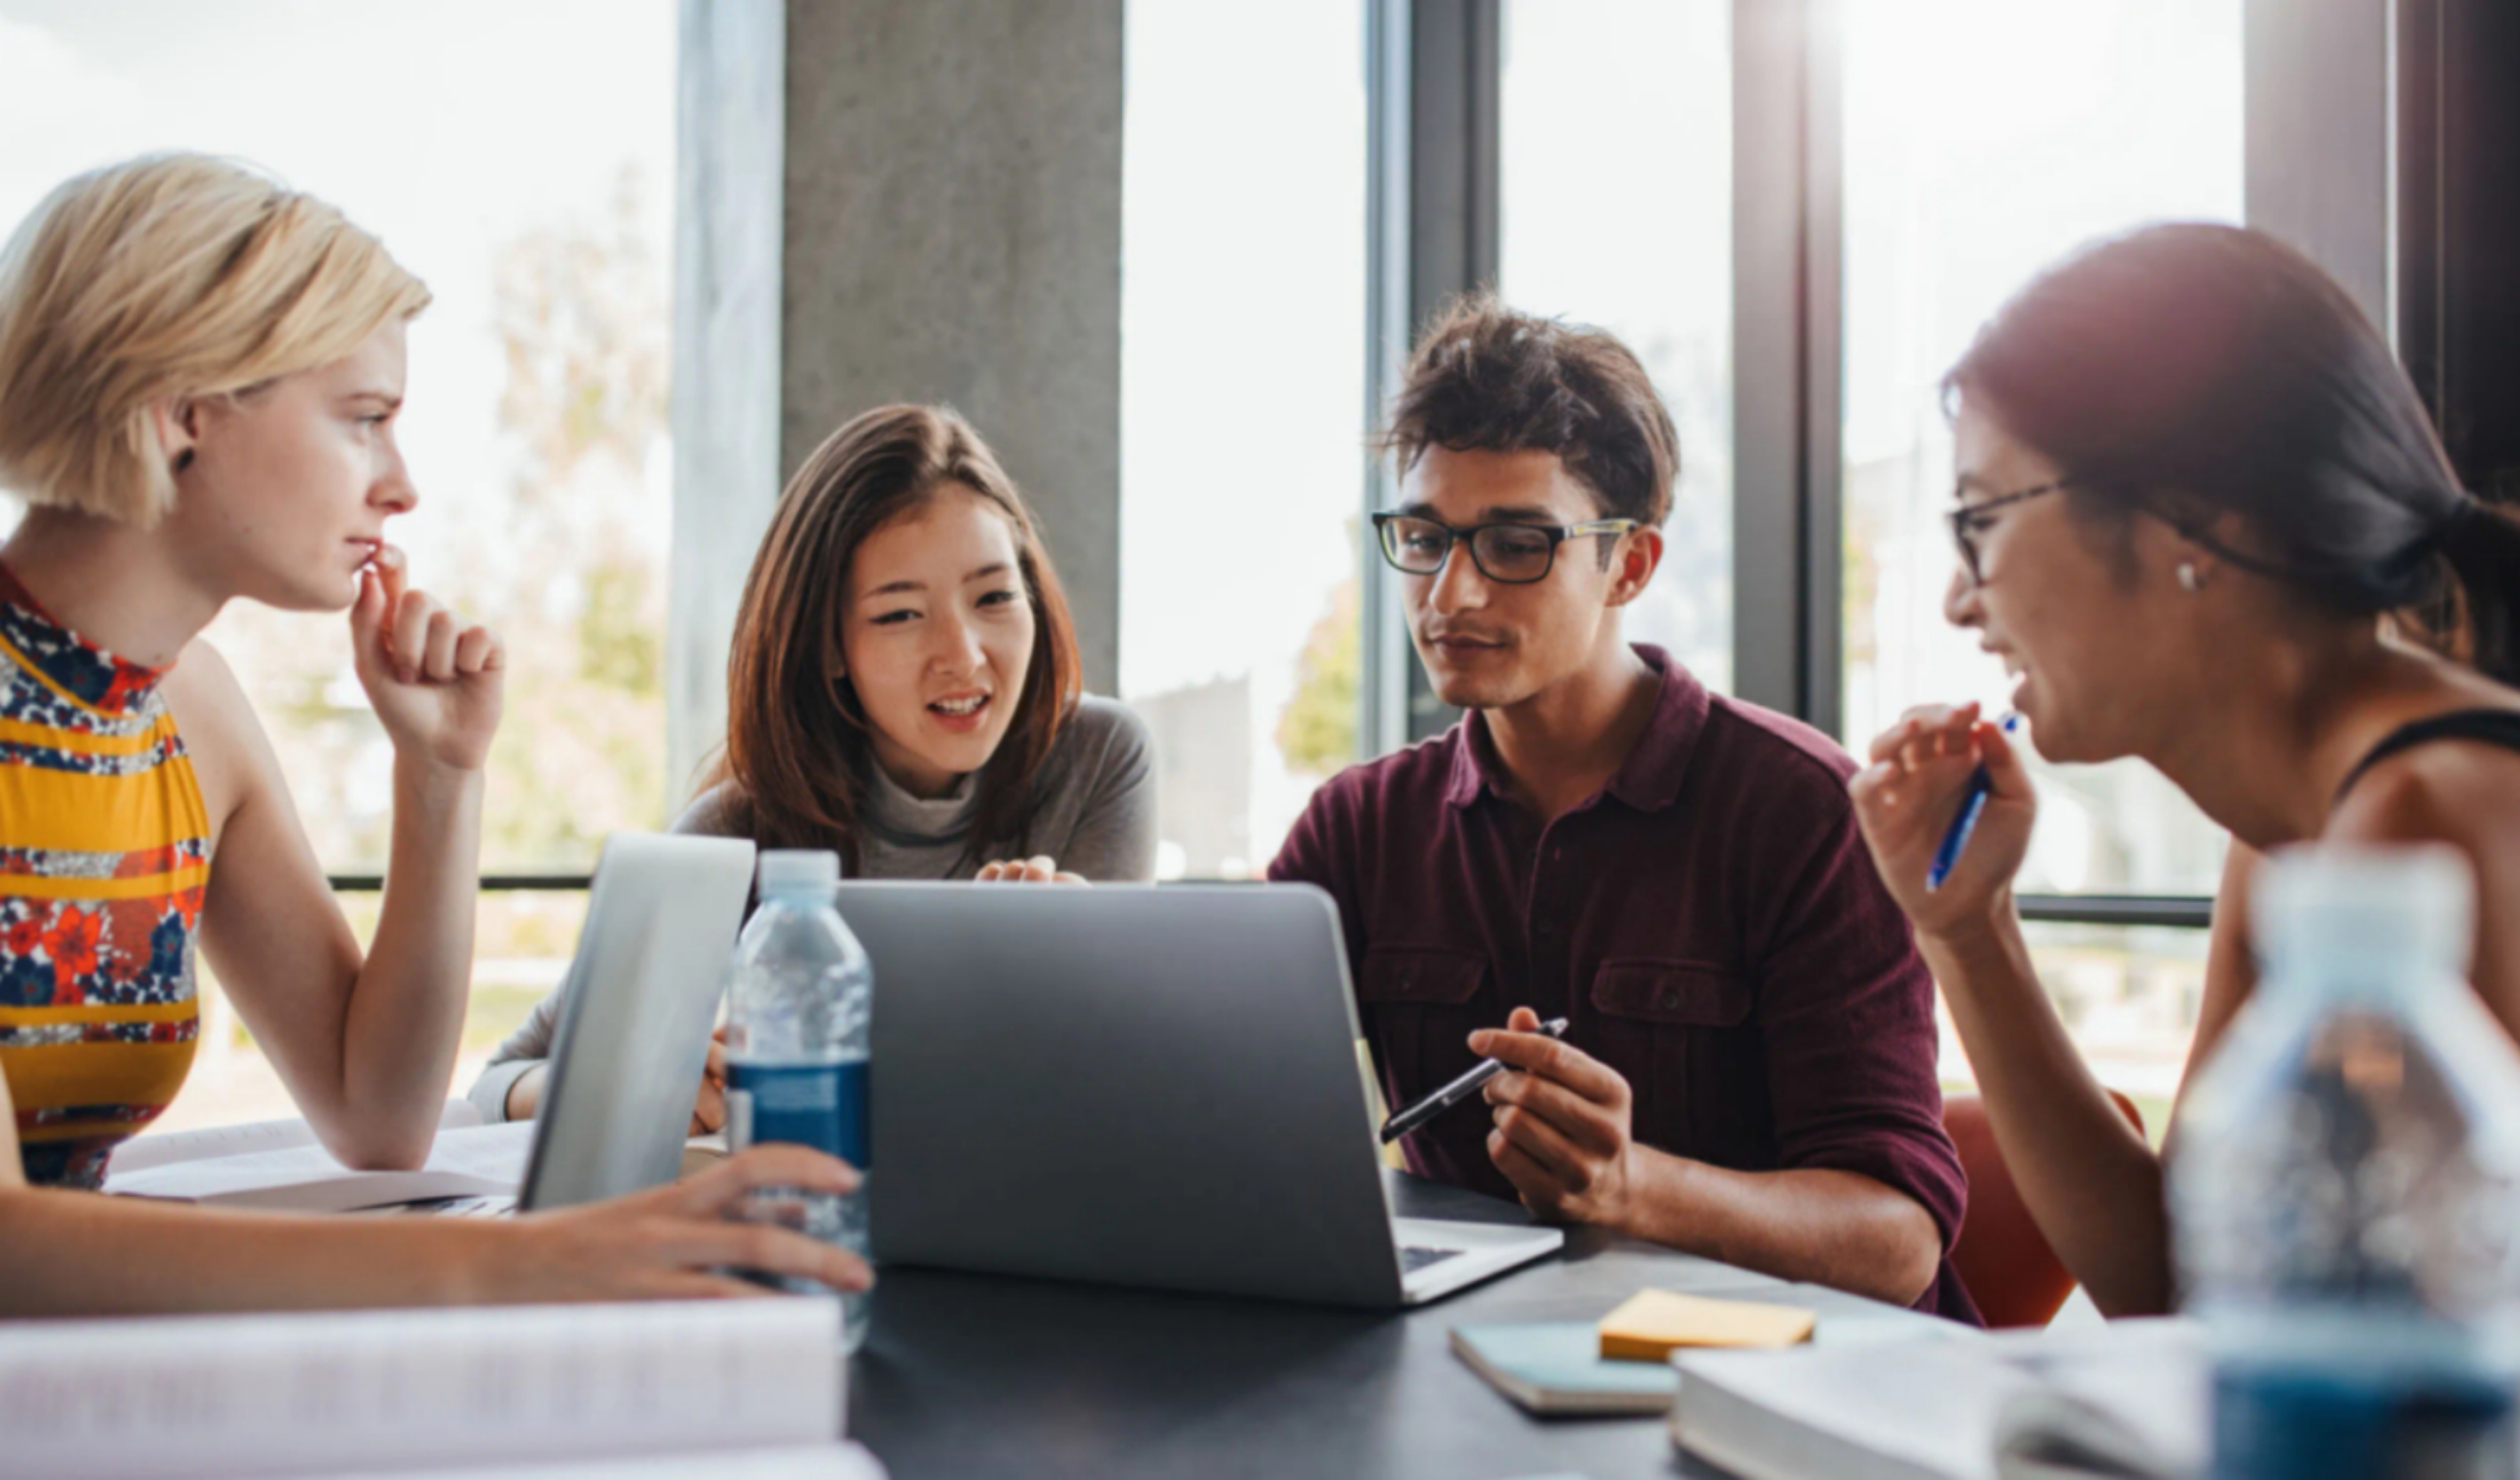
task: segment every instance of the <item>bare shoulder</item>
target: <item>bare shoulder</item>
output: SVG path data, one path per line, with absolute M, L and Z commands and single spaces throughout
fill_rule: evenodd
M 2463 847 L 2484 867 L 2490 856 L 2508 854 L 2520 860 L 2520 843 L 2506 821 L 2520 806 L 2520 751 L 2482 740 L 2448 740 L 2409 747 L 2376 763 L 2358 779 L 2331 816 L 2322 837 L 2335 841 L 2386 843 L 2436 841 Z
M 2203 994 L 2188 1059 L 2192 1067 L 2207 1060 L 2226 1028 L 2254 990 L 2256 980 L 2254 948 L 2248 916 L 2255 881 L 2263 865 L 2263 855 L 2235 838 L 2230 842 L 2213 904 Z M 2193 1083 L 2193 1076 L 2186 1076 L 2182 1084 Z
M 176 662 L 161 681 L 161 691 L 173 706 L 247 706 L 247 702 L 240 681 L 218 649 L 205 637 L 195 637 L 181 652 Z M 188 716 L 177 713 L 179 725 Z
M 196 637 L 161 682 L 160 691 L 175 723 L 202 789 L 204 803 L 215 832 L 252 791 L 277 776 L 277 763 L 252 705 L 231 667 L 209 641 Z

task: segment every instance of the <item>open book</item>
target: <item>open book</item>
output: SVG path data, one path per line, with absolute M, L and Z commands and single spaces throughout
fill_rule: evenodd
M 1854 1480 L 2062 1480 L 2103 1476 L 2115 1480 L 2173 1480 L 2202 1471 L 2208 1445 L 2205 1367 L 2193 1327 L 2181 1320 L 2122 1321 L 2101 1332 L 2055 1336 L 2034 1332 L 1973 1340 L 1778 1353 L 1689 1353 L 1675 1359 L 1681 1382 L 1670 1422 L 1675 1444 L 1748 1480 L 1822 1474 Z
M 520 1190 L 534 1136 L 533 1121 L 485 1126 L 468 1101 L 449 1101 L 428 1162 L 416 1171 L 358 1171 L 331 1159 L 303 1118 L 260 1121 L 182 1132 L 143 1135 L 117 1148 L 109 1164 L 105 1192 L 268 1211 L 342 1213 L 449 1199 L 488 1199 L 494 1212 Z M 680 1173 L 690 1175 L 727 1157 L 725 1137 L 721 1134 L 692 1138 L 686 1144 Z
M 182 1162 L 315 1146 L 318 1142 L 311 1125 L 302 1116 L 238 1123 L 181 1131 L 147 1131 L 115 1147 L 109 1167 L 115 1176 Z M 481 1126 L 481 1112 L 466 1099 L 450 1099 L 444 1106 L 440 1121 L 441 1131 Z
M 194 1133 L 196 1155 L 168 1159 L 161 1148 L 136 1160 L 116 1152 L 104 1187 L 109 1193 L 183 1200 L 227 1207 L 295 1212 L 347 1212 L 440 1198 L 515 1196 L 522 1181 L 535 1129 L 531 1121 L 440 1130 L 424 1167 L 405 1171 L 359 1171 L 343 1166 L 320 1147 L 302 1121 L 269 1122 Z
M 681 1473 L 810 1474 L 852 1480 L 882 1474 L 870 1456 L 839 1445 L 846 1408 L 838 1302 L 832 1297 L 737 1301 L 34 1322 L 0 1326 L 0 1423 L 9 1474 L 141 1480 L 206 1474 L 307 1475 L 579 1462 L 581 1473 L 639 1474 L 632 1461 L 681 1460 Z

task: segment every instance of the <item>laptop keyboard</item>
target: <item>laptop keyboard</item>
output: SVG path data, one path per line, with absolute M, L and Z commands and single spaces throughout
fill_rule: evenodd
M 1438 1248 L 1423 1246 L 1404 1245 L 1399 1248 L 1401 1263 L 1401 1272 L 1405 1276 L 1458 1255 L 1462 1250 L 1454 1248 Z

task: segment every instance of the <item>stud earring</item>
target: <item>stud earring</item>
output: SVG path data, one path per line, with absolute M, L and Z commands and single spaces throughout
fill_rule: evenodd
M 2198 594 L 2203 583 L 2199 570 L 2193 562 L 2181 562 L 2176 569 L 2176 578 L 2183 591 L 2191 595 Z

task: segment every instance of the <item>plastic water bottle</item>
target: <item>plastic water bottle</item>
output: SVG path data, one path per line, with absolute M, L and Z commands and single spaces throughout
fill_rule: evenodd
M 2222 1480 L 2332 1476 L 2513 1476 L 2515 1363 L 2511 1336 L 2520 1216 L 2520 1057 L 2462 978 L 2472 937 L 2473 885 L 2464 857 L 2438 847 L 2389 850 L 2295 849 L 2274 856 L 2261 877 L 2253 919 L 2264 971 L 2260 988 L 2196 1085 L 2170 1165 L 2172 1209 L 2187 1308 L 2202 1318 L 2213 1371 L 2212 1475 Z
M 736 943 L 726 1043 L 729 1142 L 735 1151 L 759 1143 L 792 1142 L 830 1153 L 866 1171 L 870 1159 L 868 1085 L 873 975 L 869 957 L 833 905 L 839 859 L 831 852 L 772 850 L 758 858 L 759 904 Z M 756 1194 L 746 1216 L 783 1223 L 864 1255 L 870 1246 L 866 1192 L 843 1197 L 788 1191 Z M 864 1341 L 869 1324 L 868 1295 L 844 1295 L 844 1351 L 855 1352 Z

